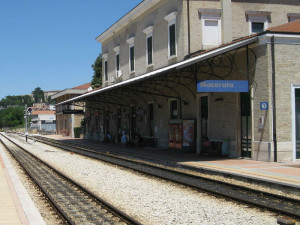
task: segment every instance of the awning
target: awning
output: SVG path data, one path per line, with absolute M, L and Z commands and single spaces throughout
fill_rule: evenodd
M 153 78 L 169 71 L 181 69 L 213 57 L 242 47 L 253 43 L 257 42 L 258 38 L 257 35 L 252 35 L 254 36 L 245 37 L 226 44 L 222 45 L 217 48 L 207 51 L 199 53 L 199 55 L 175 64 L 156 70 L 134 78 L 126 80 L 122 82 L 111 85 L 79 96 L 73 98 L 57 104 L 58 105 L 69 104 L 76 101 L 82 100 L 91 96 L 95 95 L 116 89 L 127 85 L 132 84 L 151 78 Z

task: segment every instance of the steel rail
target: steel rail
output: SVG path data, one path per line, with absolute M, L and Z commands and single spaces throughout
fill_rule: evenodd
M 168 168 L 164 166 L 127 158 L 121 156 L 113 155 L 111 152 L 105 153 L 94 150 L 76 146 L 68 145 L 56 140 L 45 138 L 39 137 L 39 141 L 46 144 L 57 147 L 63 150 L 69 151 L 113 164 L 115 164 L 141 173 L 171 181 L 216 195 L 255 206 L 261 208 L 267 209 L 271 211 L 296 218 L 300 218 L 300 200 L 263 191 L 253 189 L 239 185 L 231 184 L 221 181 L 182 172 L 172 168 Z
M 62 216 L 68 224 L 98 224 L 102 222 L 106 224 L 130 224 L 135 225 L 140 224 L 138 221 L 119 210 L 84 187 L 60 172 L 45 162 L 35 156 L 6 136 L 0 133 L 2 137 L 3 137 L 9 141 L 10 146 L 0 138 L 0 141 L 7 150 L 11 152 L 11 153 L 47 197 L 51 203 Z M 80 203 L 83 204 L 86 212 L 80 213 L 78 209 L 76 213 L 84 214 L 84 218 L 80 218 L 74 214 L 75 208 L 81 208 L 74 199 L 66 203 L 66 204 L 70 204 L 71 201 L 73 206 L 67 209 L 66 208 L 62 201 L 66 201 L 72 195 L 74 195 L 76 200 L 78 197 Z M 67 196 L 61 196 L 58 190 L 63 188 L 64 185 L 70 185 L 71 183 L 72 189 L 68 187 Z M 43 174 L 45 172 L 47 181 L 39 176 L 36 174 Z M 55 184 L 51 187 L 47 186 L 49 180 Z M 81 194 L 81 196 L 76 196 L 77 192 Z M 86 221 L 79 221 L 84 219 Z M 63 199 L 61 201 L 57 199 Z

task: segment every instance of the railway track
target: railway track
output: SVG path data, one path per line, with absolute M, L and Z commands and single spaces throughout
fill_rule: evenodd
M 65 176 L 46 163 L 40 160 L 20 146 L 7 137 L 1 134 L 0 140 L 4 147 L 11 153 L 24 169 L 31 178 L 48 198 L 51 203 L 56 209 L 57 212 L 63 217 L 67 224 L 118 224 L 122 225 L 129 224 L 140 224 L 139 222 L 125 214 L 103 200 L 99 198 L 80 185 Z
M 138 160 L 130 159 L 123 157 L 93 150 L 77 146 L 68 145 L 55 140 L 42 137 L 35 139 L 41 142 L 64 150 L 69 151 L 96 159 L 127 168 L 146 174 L 174 182 L 204 191 L 208 192 L 217 196 L 222 196 L 229 199 L 248 204 L 284 215 L 299 219 L 300 217 L 300 200 L 266 192 L 256 190 L 238 185 L 231 184 L 202 177 L 178 171 L 177 169 L 165 167 L 161 165 L 156 165 L 153 163 L 149 163 Z

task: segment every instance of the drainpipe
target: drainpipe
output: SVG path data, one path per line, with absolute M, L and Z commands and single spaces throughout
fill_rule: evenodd
M 232 41 L 232 5 L 231 0 L 221 0 L 222 16 L 222 43 L 228 43 Z
M 271 38 L 271 51 L 272 69 L 272 93 L 273 97 L 272 101 L 273 107 L 273 133 L 274 151 L 274 162 L 277 162 L 277 142 L 276 125 L 276 100 L 275 83 L 275 50 L 274 39 L 275 41 L 274 34 Z
M 190 49 L 191 45 L 190 47 L 190 2 L 191 1 L 187 0 L 187 20 L 188 24 L 187 29 L 188 27 L 188 59 L 190 56 L 191 51 Z

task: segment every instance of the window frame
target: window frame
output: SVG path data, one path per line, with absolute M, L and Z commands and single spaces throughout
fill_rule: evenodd
M 222 40 L 221 27 L 221 19 L 220 17 L 216 17 L 212 16 L 208 17 L 204 16 L 206 17 L 202 17 L 202 46 L 217 46 L 221 45 Z M 208 21 L 216 21 L 217 23 L 218 35 L 218 39 L 216 44 L 208 44 L 206 43 L 204 38 L 205 38 L 203 34 L 204 34 L 205 30 L 205 22 L 207 22 Z
M 118 54 L 120 53 L 116 54 L 116 74 L 120 69 L 120 54 Z
M 221 21 L 222 15 L 222 11 L 221 9 L 207 8 L 199 8 L 198 11 L 201 15 L 201 32 L 202 30 L 201 38 L 203 49 L 205 45 L 206 46 L 217 46 L 221 45 L 222 41 L 222 27 Z M 208 21 L 216 21 L 217 23 L 217 28 L 218 32 L 217 43 L 213 44 L 204 42 L 206 41 L 204 34 L 205 32 L 205 23 Z
M 263 30 L 262 32 L 266 30 L 267 28 L 268 30 L 268 21 L 267 17 L 255 17 L 251 16 L 250 18 L 249 16 L 249 34 L 255 34 L 258 32 L 253 32 L 252 28 L 252 24 L 255 23 L 263 23 L 264 25 Z
M 175 11 L 165 17 L 165 19 L 168 23 L 168 59 L 176 58 L 177 56 L 177 25 L 176 20 L 177 12 Z M 170 33 L 170 29 L 173 25 L 174 27 L 174 44 L 175 54 L 172 54 L 171 56 L 171 44 L 170 40 L 171 38 Z
M 108 59 L 108 54 L 106 53 L 102 55 L 103 61 L 103 71 L 104 81 L 107 82 L 108 82 L 108 62 L 107 57 Z
M 180 119 L 180 109 L 179 100 L 177 99 L 169 99 L 169 116 L 170 120 L 173 120 Z M 174 112 L 172 105 L 173 107 L 173 102 L 176 102 L 176 107 L 177 115 L 173 114 L 173 110 Z
M 127 40 L 127 42 L 129 45 L 129 73 L 132 74 L 130 73 L 135 73 L 135 45 L 134 43 L 135 37 L 131 37 L 131 38 Z M 130 56 L 132 56 L 131 54 L 131 50 L 133 47 L 133 57 Z M 133 64 L 133 69 L 132 67 Z
M 116 46 L 113 50 L 115 53 L 115 71 L 116 77 L 120 77 L 118 75 L 118 71 L 122 70 L 120 68 L 120 46 Z
M 129 69 L 130 73 L 134 73 L 135 71 L 135 53 L 134 44 L 133 44 L 129 46 Z M 134 49 L 133 50 L 133 51 L 130 50 Z
M 288 20 L 288 22 L 293 22 L 291 21 L 299 20 L 300 18 L 300 13 L 289 13 L 287 14 Z
M 260 11 L 247 11 L 245 12 L 248 20 L 248 25 L 249 33 L 250 35 L 255 34 L 257 33 L 255 32 L 253 32 L 252 29 L 252 23 L 263 23 L 264 25 L 263 31 L 262 32 L 267 30 L 269 25 L 268 24 L 270 19 L 271 13 L 272 12 Z
M 153 26 L 150 26 L 145 29 L 144 29 L 143 33 L 144 32 L 146 36 L 146 66 L 149 67 L 154 65 L 154 61 L 153 46 Z M 153 62 L 149 63 L 149 50 L 148 39 L 151 38 L 151 51 L 152 61 Z
M 149 66 L 153 66 L 154 62 L 153 64 L 153 36 L 152 34 L 146 37 L 146 64 L 149 68 Z M 151 37 L 151 49 L 149 49 L 149 41 L 148 41 Z M 151 62 L 149 62 L 149 56 L 150 54 L 148 53 L 151 53 Z

